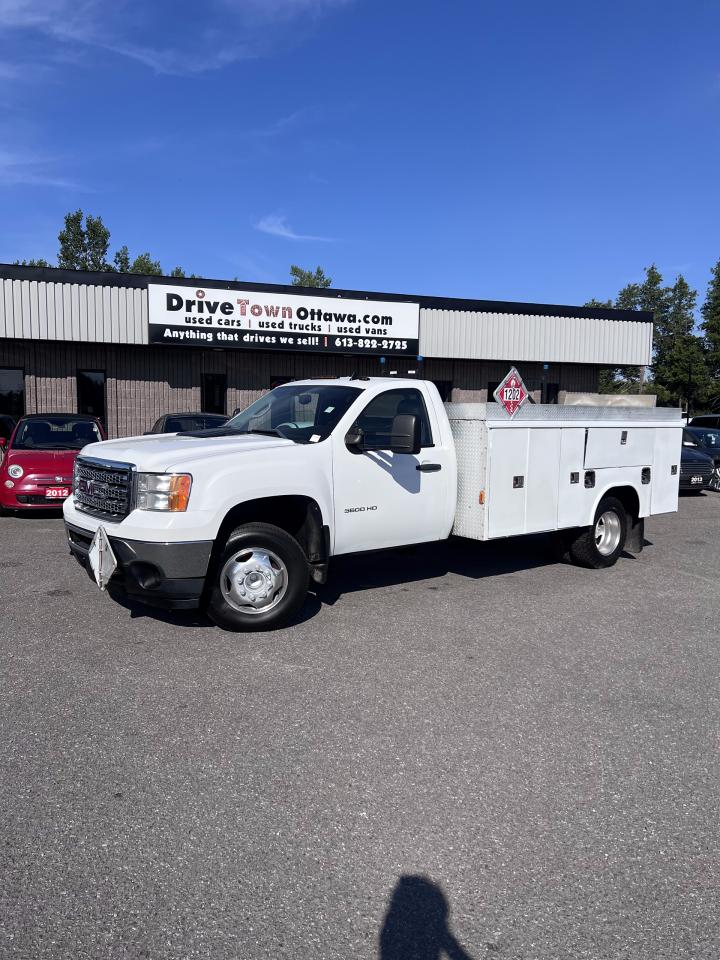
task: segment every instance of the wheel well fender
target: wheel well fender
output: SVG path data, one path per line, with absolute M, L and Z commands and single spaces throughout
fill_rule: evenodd
M 621 502 L 629 518 L 638 518 L 640 510 L 640 501 L 638 493 L 633 486 L 623 485 L 609 488 L 603 491 L 594 504 L 593 519 L 600 503 L 604 499 L 608 497 L 613 497 Z
M 249 522 L 265 522 L 283 529 L 297 540 L 309 562 L 312 578 L 324 583 L 329 557 L 329 528 L 323 521 L 322 511 L 318 503 L 310 497 L 298 495 L 283 495 L 252 499 L 233 506 L 224 516 L 216 536 L 211 557 L 210 570 L 214 568 L 229 536 L 237 527 Z

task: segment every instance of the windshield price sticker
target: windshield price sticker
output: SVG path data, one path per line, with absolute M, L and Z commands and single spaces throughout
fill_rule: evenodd
M 504 408 L 508 415 L 512 418 L 522 406 L 529 398 L 529 394 L 517 370 L 513 367 L 496 389 L 493 395 L 496 401 Z
M 417 355 L 419 348 L 419 304 L 399 301 L 360 300 L 331 296 L 325 297 L 265 292 L 149 284 L 149 342 L 188 346 L 239 349 L 267 349 L 332 353 L 364 353 Z

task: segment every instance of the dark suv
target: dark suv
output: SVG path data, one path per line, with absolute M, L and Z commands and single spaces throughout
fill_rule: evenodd
M 720 414 L 712 414 L 710 415 L 701 415 L 693 417 L 689 420 L 688 426 L 695 427 L 706 427 L 716 429 L 720 429 Z
M 219 427 L 228 421 L 228 417 L 224 415 L 198 412 L 194 413 L 184 413 L 165 414 L 158 419 L 148 434 L 174 433 L 210 429 Z

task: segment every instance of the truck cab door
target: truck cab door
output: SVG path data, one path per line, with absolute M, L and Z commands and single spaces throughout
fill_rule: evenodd
M 384 391 L 371 397 L 348 431 L 333 433 L 333 477 L 335 520 L 335 554 L 377 549 L 436 540 L 448 534 L 443 529 L 449 470 L 448 452 L 440 443 L 440 428 L 429 413 L 421 389 L 401 387 Z M 389 449 L 393 419 L 404 414 L 418 417 L 421 428 L 421 449 L 418 454 L 394 453 Z M 358 450 L 346 444 L 346 438 L 360 428 L 368 449 Z

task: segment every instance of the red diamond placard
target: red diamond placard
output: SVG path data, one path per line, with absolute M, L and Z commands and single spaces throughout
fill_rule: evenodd
M 493 395 L 495 399 L 506 411 L 510 417 L 513 417 L 520 408 L 529 398 L 528 392 L 517 370 L 513 367 L 496 389 Z

